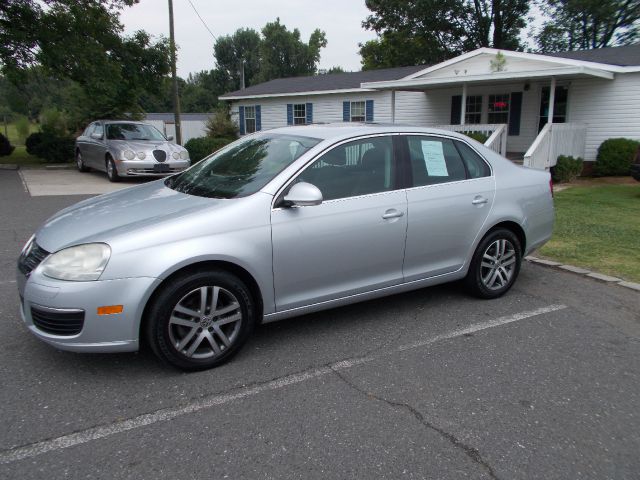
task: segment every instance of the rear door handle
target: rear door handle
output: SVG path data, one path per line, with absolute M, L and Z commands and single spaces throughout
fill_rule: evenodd
M 477 205 L 484 204 L 488 203 L 488 199 L 484 197 L 480 196 L 476 196 L 472 201 L 472 204 Z
M 402 217 L 404 214 L 404 212 L 394 209 L 390 209 L 385 212 L 382 216 L 383 219 L 387 219 L 396 218 Z

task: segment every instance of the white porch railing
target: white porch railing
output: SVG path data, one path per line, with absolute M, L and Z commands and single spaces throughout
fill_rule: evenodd
M 506 157 L 507 149 L 507 138 L 508 132 L 506 124 L 466 124 L 464 125 L 443 125 L 433 126 L 437 128 L 462 133 L 479 133 L 489 138 L 485 141 L 484 145 L 498 153 Z
M 531 146 L 525 154 L 523 165 L 527 167 L 544 170 L 556 165 L 558 155 L 564 155 L 584 158 L 586 134 L 586 125 L 566 123 L 552 124 L 547 123 L 540 132 Z

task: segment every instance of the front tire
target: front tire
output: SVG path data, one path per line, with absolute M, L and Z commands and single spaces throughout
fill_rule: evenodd
M 519 239 L 512 231 L 504 228 L 499 228 L 488 233 L 479 244 L 472 259 L 468 273 L 464 281 L 470 293 L 480 298 L 489 299 L 497 298 L 503 295 L 512 287 L 516 280 L 521 266 L 522 251 Z
M 77 150 L 76 155 L 76 165 L 79 172 L 87 172 L 89 169 L 85 165 L 80 150 Z
M 243 282 L 235 276 L 227 272 L 219 270 L 193 272 L 178 278 L 162 289 L 150 308 L 147 320 L 146 336 L 149 344 L 158 357 L 177 368 L 190 371 L 202 370 L 218 366 L 227 361 L 235 355 L 250 335 L 255 325 L 256 314 L 253 300 L 249 290 Z
M 110 182 L 119 182 L 121 178 L 118 173 L 116 167 L 114 160 L 109 156 L 106 160 L 106 166 L 107 176 Z

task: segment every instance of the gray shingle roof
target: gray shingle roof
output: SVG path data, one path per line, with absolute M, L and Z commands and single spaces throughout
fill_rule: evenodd
M 640 43 L 632 45 L 616 47 L 611 47 L 589 50 L 582 50 L 551 53 L 546 55 L 584 61 L 594 62 L 612 65 L 623 66 L 640 66 Z
M 360 84 L 364 82 L 395 80 L 400 79 L 426 68 L 426 64 L 421 66 L 412 66 L 343 73 L 283 78 L 277 79 L 251 86 L 245 89 L 227 93 L 219 97 L 223 99 L 227 97 L 280 94 L 285 94 L 353 89 L 360 88 Z

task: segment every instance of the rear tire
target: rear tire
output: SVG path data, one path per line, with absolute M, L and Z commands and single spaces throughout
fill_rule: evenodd
M 480 242 L 473 256 L 468 273 L 464 280 L 465 285 L 471 294 L 480 298 L 489 299 L 497 298 L 503 295 L 512 287 L 516 280 L 520 270 L 522 253 L 519 239 L 512 231 L 505 228 L 499 228 L 488 233 Z
M 114 183 L 118 182 L 122 179 L 121 178 L 118 173 L 116 167 L 114 160 L 109 155 L 106 160 L 106 168 L 107 174 L 109 181 Z
M 145 333 L 148 342 L 155 354 L 164 361 L 182 370 L 193 371 L 208 369 L 221 365 L 233 357 L 247 340 L 254 328 L 257 318 L 253 299 L 248 288 L 239 278 L 225 271 L 219 270 L 204 270 L 190 273 L 177 278 L 160 291 L 153 302 L 148 314 Z

